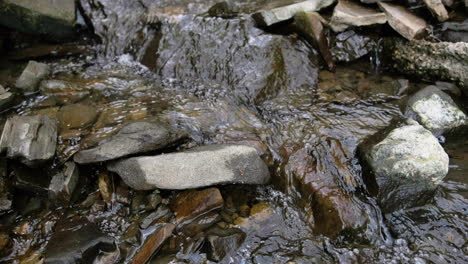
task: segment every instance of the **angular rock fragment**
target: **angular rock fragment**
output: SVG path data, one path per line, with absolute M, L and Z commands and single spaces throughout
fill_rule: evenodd
M 333 57 L 337 61 L 348 62 L 356 60 L 370 53 L 376 49 L 377 45 L 377 40 L 369 36 L 364 35 L 353 30 L 349 30 L 338 34 L 332 38 L 330 46 L 330 51 Z
M 77 220 L 68 222 L 58 223 L 55 232 L 50 239 L 45 250 L 45 259 L 44 263 L 49 264 L 74 263 L 92 263 L 98 254 L 103 251 L 108 252 L 115 250 L 114 240 L 110 237 L 102 233 L 94 224 L 89 222 L 86 220 Z
M 75 0 L 62 0 L 58 1 L 54 0 L 43 0 L 39 1 L 33 0 L 4 0 L 0 2 L 0 24 L 17 30 L 23 32 L 31 34 L 37 34 L 50 36 L 54 38 L 53 40 L 69 38 L 73 36 L 74 30 L 73 30 L 76 20 L 76 15 Z
M 384 53 L 388 60 L 388 65 L 396 71 L 406 75 L 428 81 L 445 81 L 454 82 L 462 88 L 468 89 L 468 43 L 463 42 L 453 43 L 444 42 L 434 43 L 426 41 L 414 41 L 408 42 L 393 38 L 384 40 Z
M 6 121 L 0 140 L 0 152 L 6 152 L 7 157 L 13 159 L 18 159 L 23 163 L 32 167 L 39 165 L 50 160 L 54 157 L 57 143 L 57 131 L 56 122 L 47 116 L 41 115 L 35 116 L 16 116 L 9 119 Z
M 335 65 L 332 57 L 330 53 L 328 45 L 328 41 L 321 21 L 318 14 L 310 12 L 299 11 L 294 17 L 294 25 L 297 31 L 313 46 L 318 48 L 330 71 L 335 71 Z
M 164 154 L 156 156 L 137 157 L 115 162 L 108 165 L 109 170 L 117 173 L 131 188 L 139 190 L 162 189 L 171 189 L 176 190 L 196 188 L 207 186 L 223 184 L 264 184 L 268 182 L 270 178 L 269 172 L 267 166 L 258 155 L 256 149 L 252 147 L 239 145 L 209 145 L 207 146 L 197 147 L 187 151 L 176 153 Z
M 442 133 L 455 128 L 468 124 L 468 119 L 466 115 L 456 104 L 449 95 L 448 95 L 435 86 L 429 86 L 415 94 L 409 99 L 406 114 L 416 120 L 427 129 L 436 134 Z
M 424 0 L 424 2 L 433 15 L 441 22 L 445 21 L 448 19 L 449 19 L 448 13 L 443 3 L 442 4 L 442 0 Z
M 4 87 L 0 85 L 0 111 L 1 111 L 11 106 L 11 104 L 14 98 L 14 95 L 11 93 L 6 91 Z
M 427 23 L 422 18 L 418 17 L 407 10 L 403 7 L 392 4 L 381 2 L 377 2 L 382 10 L 385 11 L 389 25 L 396 31 L 404 37 L 409 40 L 418 39 L 422 38 L 427 32 L 426 31 Z
M 50 68 L 47 64 L 39 63 L 35 61 L 30 61 L 16 82 L 16 87 L 25 91 L 26 92 L 35 92 L 37 89 L 40 82 L 47 77 L 50 73 Z
M 156 228 L 157 229 L 153 233 L 149 235 L 138 252 L 130 263 L 133 264 L 145 264 L 162 244 L 171 236 L 173 231 L 175 228 L 175 224 L 164 224 Z
M 209 254 L 209 259 L 213 261 L 219 262 L 233 254 L 237 252 L 237 250 L 242 244 L 245 238 L 245 235 L 242 231 L 234 229 L 230 229 L 226 230 L 217 228 L 216 229 L 210 230 L 207 238 L 209 245 L 210 249 Z
M 171 205 L 171 210 L 175 212 L 177 222 L 181 223 L 199 216 L 210 211 L 217 209 L 223 206 L 224 202 L 223 198 L 218 188 L 208 188 L 200 191 L 196 190 L 191 190 L 182 192 L 177 195 Z
M 369 141 L 368 147 L 364 147 L 363 151 L 365 159 L 369 165 L 370 171 L 367 182 L 369 188 L 377 197 L 383 211 L 389 213 L 399 209 L 420 205 L 427 201 L 444 178 L 448 172 L 449 160 L 448 156 L 433 134 L 413 120 L 409 119 L 407 123 L 392 130 L 387 134 L 379 135 Z
M 334 0 L 309 0 L 302 2 L 276 8 L 269 10 L 263 10 L 259 12 L 254 14 L 253 16 L 259 26 L 270 26 L 277 23 L 291 19 L 297 12 L 302 11 L 317 11 L 330 5 L 334 3 Z
M 79 179 L 79 172 L 78 168 L 76 164 L 72 162 L 66 162 L 62 171 L 55 175 L 52 179 L 49 188 L 49 199 L 62 202 L 69 202 L 71 198 L 72 194 L 76 187 Z
M 331 28 L 336 32 L 341 32 L 345 30 L 350 26 L 367 26 L 377 24 L 384 24 L 388 21 L 385 13 L 379 12 L 377 11 L 346 0 L 340 0 L 336 6 L 333 12 L 330 23 Z
M 104 141 L 100 142 L 98 146 L 94 148 L 78 152 L 74 157 L 74 161 L 81 164 L 94 163 L 112 160 L 134 154 L 158 150 L 164 148 L 181 139 L 184 135 L 174 133 L 167 126 L 160 122 L 154 121 L 139 121 L 128 124 L 124 127 L 114 136 Z

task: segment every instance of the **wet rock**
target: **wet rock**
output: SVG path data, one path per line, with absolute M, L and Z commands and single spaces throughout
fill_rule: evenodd
M 334 0 L 327 0 L 309 1 L 311 0 L 297 3 L 268 10 L 263 10 L 259 12 L 254 14 L 253 16 L 257 23 L 261 26 L 268 26 L 291 19 L 297 12 L 302 11 L 318 11 L 323 8 L 329 6 L 334 3 Z
M 349 189 L 355 188 L 356 184 L 354 176 L 354 170 L 350 164 L 341 144 L 337 141 L 332 139 L 321 139 L 322 143 L 316 145 L 312 151 L 300 145 L 292 144 L 283 146 L 282 150 L 282 154 L 287 160 L 283 170 L 284 176 L 288 179 L 292 179 L 298 190 L 302 195 L 304 200 L 310 203 L 314 219 L 312 225 L 315 231 L 322 234 L 333 237 L 346 229 L 351 229 L 365 228 L 368 216 L 364 207 L 353 198 L 352 194 L 348 193 L 344 187 L 342 187 L 340 182 L 345 182 Z M 255 213 L 255 210 L 251 210 L 251 214 Z
M 72 162 L 66 162 L 62 171 L 55 175 L 52 179 L 50 183 L 49 190 L 49 199 L 53 200 L 66 203 L 70 201 L 72 194 L 76 187 L 79 179 L 79 172 L 78 168 L 76 164 Z
M 12 60 L 20 60 L 35 59 L 49 57 L 53 57 L 57 58 L 62 57 L 67 57 L 79 55 L 92 55 L 93 53 L 92 49 L 88 46 L 79 45 L 73 44 L 64 44 L 60 45 L 45 45 L 29 47 L 22 49 L 16 49 L 10 52 L 7 57 Z
M 108 204 L 112 202 L 113 198 L 113 189 L 111 184 L 111 180 L 108 172 L 107 171 L 103 171 L 99 173 L 98 177 L 98 181 L 99 191 L 103 200 L 104 201 Z
M 67 105 L 61 108 L 57 115 L 60 125 L 62 129 L 66 129 L 85 128 L 91 126 L 97 120 L 98 114 L 97 109 L 91 105 L 79 104 L 70 104 L 72 105 Z
M 0 158 L 0 215 L 1 215 L 11 209 L 12 203 L 12 198 L 10 190 L 10 184 L 8 179 L 7 178 L 8 173 L 6 159 L 2 158 L 1 160 Z
M 268 168 L 258 155 L 256 149 L 252 147 L 239 145 L 229 145 L 211 145 L 194 148 L 184 152 L 165 154 L 154 156 L 130 158 L 125 160 L 115 162 L 108 165 L 109 170 L 117 173 L 131 188 L 139 190 L 160 189 L 171 189 L 175 190 L 188 189 L 220 184 L 264 184 L 268 182 L 270 178 Z
M 333 12 L 330 23 L 331 28 L 336 32 L 341 32 L 345 30 L 350 26 L 367 26 L 377 24 L 385 24 L 387 20 L 385 13 L 379 12 L 377 11 L 346 0 L 340 0 L 336 6 Z
M 467 115 L 459 108 L 449 95 L 448 95 L 435 86 L 428 86 L 415 94 L 409 99 L 406 114 L 416 120 L 428 130 L 436 134 L 442 133 L 466 124 L 468 123 Z
M 225 230 L 223 229 L 212 229 L 209 233 L 207 240 L 209 244 L 210 250 L 208 256 L 209 259 L 213 261 L 220 262 L 225 258 L 231 256 L 237 252 L 237 250 L 242 244 L 245 238 L 245 235 L 242 231 L 234 229 Z
M 464 20 L 466 21 L 458 23 L 456 22 L 447 22 L 442 24 L 440 38 L 445 41 L 452 42 L 468 42 L 468 20 Z
M 312 87 L 315 82 L 318 62 L 315 56 L 309 56 L 312 48 L 300 41 L 296 41 L 286 36 L 267 34 L 262 30 L 255 27 L 252 19 L 243 17 L 226 20 L 217 18 L 185 16 L 176 22 L 165 22 L 161 27 L 161 37 L 156 39 L 143 57 L 142 63 L 146 66 L 160 74 L 163 79 L 172 79 L 177 85 L 191 93 L 208 97 L 216 97 L 220 98 L 231 97 L 248 104 L 259 104 L 278 95 L 283 89 L 294 90 L 304 87 Z
M 14 95 L 11 93 L 6 91 L 4 87 L 1 84 L 0 87 L 0 111 L 5 109 L 12 105 L 11 104 L 14 98 Z
M 116 135 L 99 143 L 97 147 L 90 149 L 81 151 L 74 156 L 74 161 L 81 164 L 101 162 L 112 160 L 130 155 L 158 150 L 166 147 L 179 140 L 184 136 L 180 134 L 177 135 L 167 126 L 160 122 L 154 121 L 141 121 L 131 123 L 122 128 Z
M 169 221 L 170 219 L 173 215 L 171 211 L 167 206 L 163 205 L 160 205 L 157 210 L 153 212 L 144 218 L 139 225 L 142 229 L 146 229 L 148 228 L 152 225 L 166 221 Z
M 90 94 L 90 92 L 84 89 L 73 83 L 60 80 L 45 80 L 40 83 L 39 89 L 43 95 L 49 96 L 50 100 L 54 100 L 58 104 L 67 104 L 80 101 L 81 100 Z
M 427 23 L 421 18 L 415 15 L 408 11 L 403 7 L 378 1 L 378 3 L 381 9 L 386 12 L 388 22 L 391 27 L 400 34 L 404 37 L 409 40 L 418 39 L 422 38 L 427 32 L 426 31 Z
M 50 68 L 47 64 L 39 63 L 35 61 L 29 61 L 29 62 L 16 82 L 16 87 L 25 91 L 26 92 L 35 92 L 37 89 L 40 82 L 47 77 L 50 73 Z
M 382 209 L 385 212 L 390 212 L 403 208 L 408 208 L 425 202 L 441 182 L 448 172 L 449 159 L 443 148 L 429 130 L 427 130 L 416 122 L 410 119 L 407 123 L 390 131 L 387 135 L 380 136 L 370 140 L 370 147 L 366 147 L 364 151 L 365 159 L 368 163 L 371 171 L 367 182 L 370 190 L 376 194 Z
M 221 221 L 221 217 L 219 213 L 215 212 L 211 212 L 200 216 L 181 228 L 180 232 L 184 234 L 185 236 L 192 237 L 200 233 Z
M 461 90 L 454 84 L 452 83 L 439 81 L 435 83 L 435 86 L 440 89 L 440 90 L 456 97 L 460 97 L 462 94 Z
M 133 264 L 142 264 L 146 263 L 161 245 L 171 236 L 174 229 L 175 229 L 175 225 L 171 224 L 164 224 L 158 227 L 157 227 L 155 231 L 147 237 L 145 241 L 138 252 L 130 263 Z
M 223 2 L 219 2 L 214 5 L 207 11 L 208 15 L 213 17 L 230 18 L 235 17 L 239 12 L 240 11 L 238 7 L 231 2 L 229 1 L 221 1 Z
M 45 264 L 51 264 L 74 263 L 92 263 L 98 254 L 103 251 L 108 252 L 115 250 L 114 240 L 110 237 L 104 234 L 92 223 L 91 223 L 86 220 L 76 220 L 71 222 L 58 223 L 55 232 L 50 239 L 45 250 Z
M 218 188 L 208 188 L 200 191 L 196 190 L 191 190 L 182 192 L 177 195 L 171 205 L 171 210 L 175 212 L 177 222 L 181 223 L 213 210 L 217 209 L 223 206 L 224 202 L 223 198 Z
M 448 13 L 442 1 L 443 0 L 424 0 L 424 2 L 433 15 L 435 17 L 441 22 L 445 21 L 448 19 L 449 19 Z
M 57 130 L 55 121 L 44 115 L 38 115 L 34 116 L 16 116 L 7 120 L 4 127 L 0 141 L 0 148 L 1 152 L 6 152 L 7 157 L 13 159 L 18 159 L 25 164 L 32 167 L 39 165 L 52 159 L 55 154 L 57 139 Z
M 50 0 L 41 0 L 40 2 L 33 0 L 5 0 L 0 3 L 0 24 L 30 34 L 37 34 L 51 36 L 50 40 L 64 39 L 72 37 L 74 32 L 73 28 L 76 21 L 76 17 L 75 0 L 64 0 L 60 1 Z
M 335 71 L 335 65 L 332 57 L 330 53 L 328 45 L 328 41 L 319 15 L 315 13 L 309 12 L 299 11 L 294 17 L 294 23 L 295 27 L 300 34 L 313 46 L 318 48 L 322 56 L 325 61 L 327 66 L 330 71 Z
M 374 38 L 364 35 L 353 30 L 349 30 L 338 34 L 332 38 L 330 46 L 330 51 L 333 57 L 337 61 L 348 62 L 356 60 L 366 55 L 375 50 L 377 46 L 377 42 Z
M 415 41 L 407 42 L 393 38 L 384 40 L 384 53 L 388 60 L 388 65 L 396 71 L 406 75 L 428 81 L 445 81 L 454 82 L 462 88 L 468 88 L 468 43 L 461 42 L 455 43 L 442 42 L 436 43 L 425 41 Z

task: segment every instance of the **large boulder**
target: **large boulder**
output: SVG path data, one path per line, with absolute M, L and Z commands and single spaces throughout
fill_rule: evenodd
M 384 51 L 385 55 L 388 60 L 388 65 L 396 71 L 406 75 L 428 81 L 438 81 L 442 80 L 452 82 L 454 82 L 462 88 L 468 88 L 468 43 L 462 42 L 454 43 L 444 42 L 434 43 L 426 41 L 411 41 L 409 42 L 393 38 L 384 40 Z
M 361 150 L 369 170 L 366 181 L 371 192 L 376 195 L 383 211 L 388 213 L 400 209 L 420 205 L 425 202 L 430 198 L 434 191 L 442 181 L 448 172 L 449 158 L 440 144 L 430 131 L 420 125 L 412 119 L 407 119 L 409 120 L 386 133 L 383 133 L 370 139 Z
M 266 165 L 259 156 L 255 148 L 241 145 L 210 145 L 199 147 L 182 152 L 152 156 L 131 158 L 109 164 L 108 169 L 120 175 L 127 185 L 134 189 L 140 190 L 161 189 L 169 189 L 174 190 L 189 189 L 221 184 L 264 184 L 268 182 L 270 178 L 270 174 Z
M 16 116 L 7 120 L 3 129 L 2 135 L 0 139 L 0 152 L 6 152 L 7 157 L 13 159 L 18 159 L 23 163 L 32 167 L 39 165 L 50 160 L 54 157 L 57 143 L 57 131 L 56 122 L 47 116 L 43 115 L 39 115 L 35 116 Z
M 134 154 L 158 150 L 168 146 L 181 138 L 181 135 L 176 135 L 165 125 L 159 122 L 143 121 L 129 123 L 114 136 L 99 143 L 98 147 L 78 152 L 74 157 L 75 162 L 82 164 L 108 161 Z
M 416 120 L 427 129 L 436 134 L 442 133 L 461 126 L 467 124 L 468 120 L 466 115 L 456 104 L 449 95 L 445 93 L 435 86 L 429 86 L 415 94 L 409 99 L 406 114 Z
M 0 24 L 30 34 L 37 34 L 50 36 L 52 40 L 65 39 L 72 37 L 74 34 L 74 28 L 76 21 L 76 9 L 74 0 L 43 0 L 39 1 L 35 0 L 4 0 L 0 2 Z

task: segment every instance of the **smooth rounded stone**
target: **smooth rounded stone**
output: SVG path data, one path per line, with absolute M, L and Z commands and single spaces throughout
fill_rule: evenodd
M 197 147 L 183 152 L 143 157 L 137 157 L 111 163 L 108 165 L 108 169 L 120 175 L 127 185 L 136 190 L 164 189 L 181 190 L 221 184 L 266 184 L 270 178 L 268 167 L 259 156 L 255 148 L 241 145 L 212 145 Z
M 90 126 L 97 120 L 98 114 L 98 110 L 94 107 L 90 105 L 80 104 L 70 104 L 72 105 L 67 105 L 61 108 L 57 115 L 60 125 L 62 129 L 66 129 L 85 128 Z
M 456 104 L 449 95 L 443 92 L 437 86 L 428 86 L 415 94 L 409 99 L 406 111 L 406 115 L 415 119 L 416 120 L 427 129 L 436 134 L 442 133 L 455 128 L 468 124 L 468 119 L 466 115 Z
M 51 71 L 49 66 L 43 63 L 39 63 L 35 61 L 29 61 L 29 62 L 16 82 L 16 87 L 26 92 L 34 92 L 37 90 L 39 83 L 49 75 Z
M 449 158 L 440 144 L 430 131 L 426 129 L 413 120 L 409 119 L 407 123 L 390 131 L 381 141 L 364 151 L 365 159 L 370 167 L 372 181 L 368 181 L 368 185 L 372 191 L 376 192 L 380 204 L 383 211 L 387 213 L 403 208 L 407 208 L 419 205 L 425 202 L 432 194 L 448 173 L 449 165 Z
M 291 19 L 297 12 L 302 11 L 318 11 L 323 8 L 329 6 L 335 2 L 335 0 L 309 0 L 301 2 L 268 10 L 263 10 L 252 15 L 256 21 L 258 25 L 263 26 L 270 26 L 277 23 Z
M 76 19 L 75 0 L 43 0 L 39 1 L 33 0 L 4 0 L 0 2 L 0 24 L 28 34 L 37 34 L 49 36 L 55 40 L 69 38 L 73 36 Z
M 134 154 L 158 150 L 166 147 L 181 139 L 185 135 L 173 133 L 169 127 L 160 122 L 154 121 L 139 121 L 128 124 L 124 127 L 115 135 L 110 138 L 100 142 L 97 147 L 79 152 L 74 156 L 74 161 L 81 164 L 94 163 L 112 160 Z
M 427 24 L 425 20 L 415 15 L 403 7 L 392 4 L 381 2 L 379 0 L 378 4 L 381 9 L 386 13 L 388 22 L 390 26 L 402 36 L 409 40 L 418 39 L 422 38 L 427 32 L 426 30 Z
M 363 6 L 346 0 L 340 0 L 334 9 L 333 14 L 331 18 L 330 25 L 333 31 L 337 32 L 341 32 L 345 30 L 351 26 L 368 26 L 376 24 L 384 24 L 388 21 L 385 13 L 376 11 L 376 10 L 369 8 Z
M 63 169 L 57 174 L 52 177 L 49 188 L 49 199 L 59 202 L 69 202 L 71 198 L 72 194 L 76 187 L 79 179 L 79 172 L 78 168 L 76 164 L 72 162 L 66 162 Z
M 384 54 L 388 61 L 387 65 L 395 71 L 415 78 L 419 78 L 426 81 L 447 81 L 456 83 L 461 89 L 468 89 L 468 43 L 462 42 L 453 43 L 447 42 L 441 42 L 435 43 L 427 41 L 405 41 L 395 38 L 384 39 L 383 45 L 384 49 Z
M 47 116 L 43 115 L 38 115 L 34 116 L 16 116 L 9 119 L 6 121 L 0 140 L 0 152 L 6 152 L 7 157 L 13 159 L 18 159 L 25 164 L 32 167 L 39 165 L 50 160 L 54 157 L 57 143 L 57 131 L 56 122 Z
M 63 220 L 67 222 L 58 223 L 54 233 L 47 244 L 45 251 L 45 258 L 44 263 L 49 264 L 78 263 L 92 263 L 99 253 L 104 252 L 112 252 L 115 248 L 114 239 L 104 234 L 97 228 L 95 224 L 91 223 L 83 219 L 81 220 Z

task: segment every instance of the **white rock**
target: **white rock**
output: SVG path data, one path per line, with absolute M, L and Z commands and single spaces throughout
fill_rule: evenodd
M 422 18 L 418 17 L 405 9 L 404 7 L 382 2 L 378 2 L 381 9 L 386 12 L 388 22 L 390 26 L 404 37 L 409 40 L 418 39 L 422 37 L 426 32 L 427 23 Z
M 412 116 L 417 120 L 426 128 L 432 132 L 438 134 L 467 124 L 468 120 L 466 115 L 456 104 L 449 95 L 445 93 L 435 86 L 429 86 L 413 95 L 408 102 L 408 106 L 406 110 L 406 114 Z
M 330 23 L 331 28 L 336 32 L 342 32 L 350 26 L 367 26 L 375 24 L 383 24 L 387 22 L 387 19 L 385 13 L 374 10 L 346 0 L 340 0 L 334 10 Z
M 47 77 L 50 73 L 50 68 L 47 64 L 39 63 L 35 61 L 30 61 L 16 82 L 16 87 L 25 91 L 26 92 L 32 92 L 36 91 L 40 82 Z
M 302 11 L 318 11 L 323 8 L 329 6 L 335 2 L 335 0 L 310 0 L 302 2 L 280 7 L 269 10 L 263 10 L 254 14 L 253 17 L 259 25 L 264 26 L 270 26 L 277 23 L 291 19 L 297 12 Z
M 257 153 L 256 149 L 250 146 L 238 145 L 208 145 L 177 153 L 164 154 L 156 156 L 137 157 L 115 162 L 108 165 L 108 169 L 119 174 L 126 184 L 132 188 L 138 190 L 163 189 L 179 190 L 184 189 L 189 189 L 222 184 L 264 184 L 268 182 L 270 178 L 269 171 L 266 165 Z

